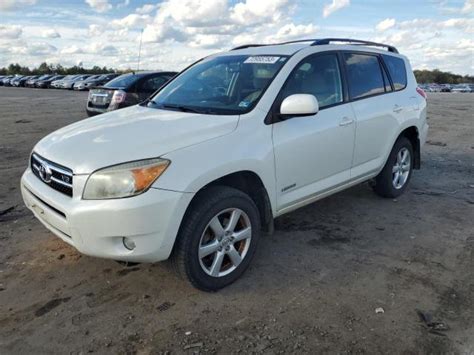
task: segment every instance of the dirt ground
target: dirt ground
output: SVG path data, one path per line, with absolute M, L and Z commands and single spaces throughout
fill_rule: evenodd
M 29 152 L 37 141 L 52 130 L 84 118 L 85 93 L 0 87 L 0 211 L 15 207 L 0 216 L 0 354 L 169 353 L 339 353 L 474 354 L 474 94 L 431 94 L 428 99 L 430 131 L 420 171 L 415 172 L 406 194 L 396 200 L 378 198 L 365 183 L 277 219 L 275 235 L 264 237 L 251 267 L 237 283 L 217 293 L 199 292 L 178 279 L 164 263 L 126 268 L 112 261 L 83 256 L 47 231 L 21 203 L 19 179 L 27 164 Z M 423 311 L 430 326 L 422 321 L 416 310 Z M 375 313 L 380 306 L 385 313 Z

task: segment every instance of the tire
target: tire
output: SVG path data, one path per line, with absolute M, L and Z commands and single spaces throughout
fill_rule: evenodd
M 180 277 L 187 280 L 195 287 L 204 291 L 216 291 L 227 286 L 237 280 L 245 271 L 249 265 L 257 247 L 261 232 L 260 215 L 257 207 L 251 198 L 239 190 L 224 186 L 213 186 L 202 191 L 191 204 L 183 219 L 170 260 L 173 267 Z M 230 225 L 231 216 L 235 213 L 237 223 L 233 230 Z M 217 228 L 216 219 L 222 229 L 220 234 L 214 232 Z M 219 268 L 213 266 L 218 264 L 219 259 L 221 263 Z M 239 241 L 245 235 L 250 237 Z M 235 253 L 241 258 L 240 264 Z M 248 233 L 247 227 L 251 227 Z M 208 248 L 206 252 L 203 246 Z M 214 248 L 220 248 L 216 252 Z M 201 251 L 203 256 L 199 256 Z
M 372 186 L 374 191 L 379 195 L 386 198 L 395 198 L 403 194 L 407 187 L 411 178 L 413 167 L 414 157 L 412 143 L 404 136 L 398 138 L 394 145 L 387 161 L 383 169 L 375 179 L 375 182 Z M 409 158 L 404 158 L 405 159 L 402 165 L 399 164 L 400 160 L 404 157 L 407 152 Z M 398 181 L 396 178 L 398 175 Z

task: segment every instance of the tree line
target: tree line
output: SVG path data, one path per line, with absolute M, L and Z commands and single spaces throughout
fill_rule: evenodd
M 453 84 L 470 83 L 474 83 L 474 76 L 466 75 L 464 76 L 456 74 L 452 74 L 451 72 L 444 72 L 437 69 L 432 70 L 413 70 L 418 83 L 421 84 L 431 83 L 444 84 Z
M 43 62 L 37 67 L 31 69 L 26 66 L 22 66 L 17 63 L 0 68 L 0 75 L 11 75 L 15 74 L 26 75 L 33 75 L 56 74 L 60 75 L 77 74 L 99 74 L 104 73 L 127 72 L 132 70 L 121 71 L 111 68 L 95 66 L 89 69 L 78 66 L 65 67 L 59 64 L 50 64 Z M 428 83 L 449 84 L 470 83 L 474 83 L 474 76 L 467 75 L 463 76 L 449 72 L 444 72 L 437 69 L 432 70 L 413 70 L 418 83 L 423 84 Z
M 26 66 L 22 66 L 17 63 L 13 64 L 13 63 L 5 67 L 0 68 L 0 75 L 12 75 L 16 74 L 23 75 L 33 75 L 56 74 L 60 75 L 79 74 L 91 74 L 114 73 L 119 71 L 111 68 L 95 66 L 89 69 L 87 69 L 77 65 L 69 67 L 65 67 L 59 64 L 55 65 L 44 62 L 37 67 L 31 69 Z

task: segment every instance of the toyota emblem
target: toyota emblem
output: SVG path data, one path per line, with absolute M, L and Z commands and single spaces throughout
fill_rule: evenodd
M 51 181 L 52 172 L 49 166 L 44 162 L 42 162 L 39 168 L 39 174 L 41 179 L 46 183 L 50 183 Z

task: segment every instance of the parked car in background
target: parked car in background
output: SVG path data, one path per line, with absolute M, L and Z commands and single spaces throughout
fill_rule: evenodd
M 273 231 L 273 219 L 330 195 L 367 181 L 378 195 L 392 199 L 402 195 L 408 186 L 414 169 L 420 169 L 422 148 L 428 133 L 426 95 L 417 85 L 409 60 L 392 46 L 348 39 L 318 39 L 275 45 L 248 45 L 207 57 L 191 66 L 167 83 L 154 95 L 140 104 L 72 124 L 48 135 L 33 148 L 29 164 L 21 179 L 21 191 L 25 204 L 47 228 L 65 242 L 87 255 L 131 262 L 155 262 L 171 258 L 171 263 L 181 276 L 199 289 L 213 291 L 223 288 L 238 279 L 250 265 L 262 233 Z M 90 99 L 105 110 L 107 102 L 126 102 L 129 96 L 138 102 L 174 73 L 159 73 L 153 77 L 142 74 L 130 74 L 118 77 L 103 87 L 102 91 L 91 90 Z M 147 87 L 141 99 L 129 87 Z
M 54 75 L 48 74 L 44 75 L 43 75 L 32 78 L 26 81 L 25 86 L 28 87 L 35 87 L 35 85 L 36 81 L 45 80 L 53 76 Z
M 474 85 L 464 84 L 459 84 L 452 88 L 452 92 L 457 93 L 469 93 L 474 92 Z
M 105 74 L 101 75 L 97 78 L 90 78 L 82 82 L 77 84 L 77 89 L 75 84 L 74 90 L 88 90 L 94 87 L 101 86 L 105 84 L 115 78 L 121 75 L 122 74 L 111 73 L 109 74 Z
M 18 87 L 19 85 L 20 80 L 26 76 L 22 75 L 17 75 L 12 79 L 10 81 L 10 86 L 14 87 Z
M 57 88 L 59 89 L 63 88 L 63 84 L 64 82 L 73 80 L 80 75 L 67 75 L 63 78 L 58 80 L 56 80 L 51 83 L 51 87 Z
M 441 89 L 441 92 L 451 92 L 452 88 L 453 87 L 449 84 L 444 84 L 440 85 Z
M 73 90 L 82 91 L 82 90 L 86 90 L 85 87 L 85 83 L 86 83 L 91 80 L 98 79 L 103 74 L 99 74 L 97 75 L 92 75 L 82 80 L 75 81 L 73 86 Z
M 18 82 L 18 87 L 24 87 L 26 86 L 26 82 L 31 79 L 35 79 L 39 77 L 39 75 L 31 75 L 21 78 Z
M 13 76 L 11 75 L 5 75 L 7 76 L 3 76 L 0 80 L 0 86 L 5 86 L 5 83 L 10 80 Z
M 38 88 L 47 88 L 51 87 L 51 83 L 56 80 L 60 80 L 60 79 L 64 78 L 64 75 L 54 75 L 46 79 L 41 80 L 37 80 L 34 85 Z
M 61 85 L 60 88 L 65 89 L 72 90 L 74 85 L 76 82 L 84 80 L 91 76 L 92 75 L 86 74 L 77 75 L 69 79 L 64 79 L 61 81 Z
M 12 86 L 11 83 L 11 81 L 15 79 L 16 76 L 15 75 L 12 75 L 8 76 L 2 79 L 3 86 Z
M 54 80 L 53 80 L 50 85 L 51 88 L 60 88 L 63 81 L 68 80 L 69 80 L 75 76 L 77 75 L 67 75 L 60 79 Z
M 119 76 L 102 86 L 90 90 L 85 112 L 90 116 L 106 112 L 137 104 L 144 100 L 157 90 L 171 78 L 176 75 L 176 72 L 141 72 L 137 73 L 130 73 Z

